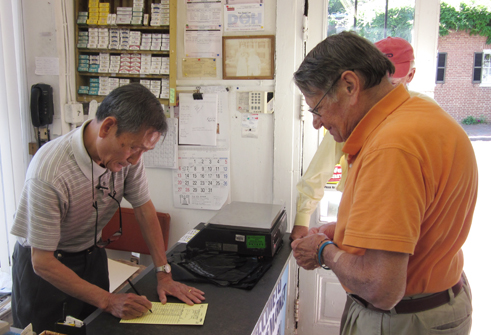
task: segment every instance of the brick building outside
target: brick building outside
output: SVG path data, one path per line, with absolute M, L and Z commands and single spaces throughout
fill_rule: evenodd
M 486 44 L 486 37 L 477 35 L 470 36 L 466 31 L 451 31 L 448 35 L 439 37 L 438 46 L 438 54 L 439 72 L 435 88 L 434 98 L 440 105 L 447 112 L 460 123 L 464 118 L 471 116 L 477 118 L 482 118 L 489 123 L 491 122 L 491 83 L 486 84 L 480 81 L 481 74 L 486 66 L 483 60 L 481 65 L 478 60 L 482 58 L 483 51 L 487 50 L 491 53 L 491 45 Z M 438 80 L 443 81 L 441 84 Z

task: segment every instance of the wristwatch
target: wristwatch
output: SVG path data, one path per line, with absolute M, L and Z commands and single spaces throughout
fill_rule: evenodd
M 171 273 L 171 268 L 170 264 L 166 263 L 168 264 L 166 264 L 162 266 L 155 267 L 155 272 L 160 272 Z

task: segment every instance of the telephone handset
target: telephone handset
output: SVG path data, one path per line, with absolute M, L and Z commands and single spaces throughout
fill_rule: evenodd
M 41 84 L 36 84 L 31 87 L 31 102 L 30 106 L 31 110 L 31 117 L 34 127 L 40 127 L 50 125 L 53 121 L 54 108 L 53 105 L 53 88 L 49 85 L 39 83 Z
M 38 148 L 39 148 L 48 141 L 50 141 L 50 134 L 49 130 L 48 125 L 52 123 L 53 121 L 54 108 L 53 103 L 53 90 L 51 86 L 46 84 L 39 83 L 31 86 L 31 99 L 30 103 L 31 115 L 33 126 L 37 128 L 38 136 L 37 135 L 38 143 Z M 43 127 L 46 126 L 46 130 L 47 140 L 41 140 L 41 133 L 38 127 Z

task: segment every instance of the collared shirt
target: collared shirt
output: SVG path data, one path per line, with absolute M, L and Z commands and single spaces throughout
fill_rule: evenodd
M 133 207 L 138 207 L 150 200 L 145 171 L 142 159 L 135 165 L 130 165 L 115 173 L 94 163 L 91 168 L 91 160 L 85 148 L 82 132 L 90 121 L 89 119 L 80 127 L 42 146 L 34 156 L 28 169 L 24 188 L 11 232 L 23 246 L 30 246 L 49 251 L 62 250 L 69 252 L 77 252 L 91 247 L 94 243 L 96 211 L 93 206 L 93 193 L 98 205 L 98 236 L 100 237 L 102 229 L 114 214 L 118 206 L 116 202 L 107 195 L 114 190 L 110 177 L 114 174 L 114 189 L 119 202 L 123 197 L 131 203 Z M 101 186 L 106 188 L 95 188 Z
M 439 292 L 452 286 L 459 280 L 463 266 L 463 254 L 461 248 L 467 238 L 477 197 L 477 165 L 471 143 L 461 126 L 437 105 L 416 97 L 412 99 L 402 86 L 398 86 L 374 106 L 359 123 L 346 142 L 343 151 L 347 153 L 350 168 L 339 210 L 334 240 L 340 248 L 352 254 L 363 255 L 366 249 L 382 250 L 409 254 L 406 295 Z

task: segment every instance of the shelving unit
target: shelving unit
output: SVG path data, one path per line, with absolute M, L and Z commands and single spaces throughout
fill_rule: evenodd
M 87 102 L 94 100 L 101 102 L 107 94 L 107 90 L 90 90 L 90 94 L 84 89 L 79 88 L 89 87 L 96 82 L 98 77 L 105 81 L 111 80 L 116 82 L 123 80 L 123 84 L 127 82 L 140 82 L 148 84 L 145 80 L 151 81 L 152 84 L 168 80 L 168 97 L 164 98 L 162 94 L 157 95 L 162 104 L 172 106 L 176 104 L 175 94 L 176 84 L 176 32 L 177 10 L 177 0 L 169 0 L 169 25 L 150 26 L 152 4 L 160 4 L 162 0 L 135 0 L 135 3 L 143 3 L 143 13 L 149 15 L 148 25 L 138 24 L 95 24 L 94 19 L 86 21 L 92 24 L 77 23 L 80 12 L 89 13 L 89 4 L 93 7 L 95 3 L 108 4 L 109 14 L 116 15 L 118 7 L 133 7 L 134 0 L 75 0 L 75 30 L 76 48 L 75 53 L 77 102 Z M 112 48 L 79 47 L 85 43 L 80 43 L 82 34 L 88 35 L 89 31 L 94 32 L 92 28 L 104 28 L 127 32 L 138 32 L 155 36 L 159 34 L 169 34 L 169 45 L 168 50 L 136 50 Z M 146 59 L 159 60 L 163 62 L 169 61 L 168 74 L 158 73 L 151 73 L 143 71 L 137 74 L 135 69 L 130 73 L 124 73 L 111 69 L 110 71 L 98 72 L 83 66 L 86 61 L 80 57 L 89 59 L 93 56 L 100 56 L 101 54 L 106 58 L 114 56 L 120 56 L 124 58 L 139 56 Z M 101 78 L 116 78 L 114 79 L 103 79 Z

